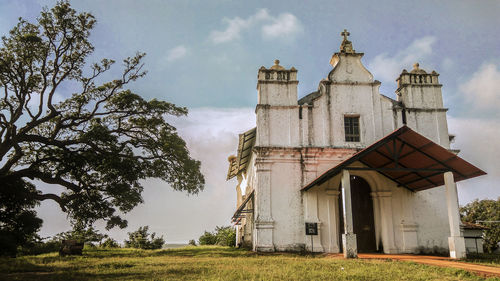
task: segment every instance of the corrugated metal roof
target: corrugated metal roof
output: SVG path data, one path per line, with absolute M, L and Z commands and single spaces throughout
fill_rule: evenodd
M 232 222 L 237 222 L 242 217 L 242 213 L 246 210 L 247 212 L 245 213 L 252 212 L 254 211 L 252 210 L 248 210 L 247 205 L 247 204 L 254 196 L 255 190 L 252 190 L 246 197 L 244 201 L 241 204 L 235 212 L 232 218 Z
M 455 182 L 487 174 L 486 173 L 453 153 L 416 132 L 406 126 L 402 127 L 332 168 L 304 187 L 302 190 L 307 190 L 326 181 L 339 173 L 344 169 L 351 170 L 373 170 L 379 172 L 399 185 L 413 191 L 419 191 L 443 185 L 444 181 L 443 173 L 449 171 L 453 172 L 454 176 Z M 352 164 L 358 161 L 365 165 L 365 167 L 348 167 Z
M 236 176 L 240 172 L 246 170 L 250 160 L 251 156 L 251 152 L 253 147 L 255 143 L 256 133 L 256 128 L 253 128 L 239 135 L 239 140 L 237 156 L 230 161 L 227 179 L 228 180 Z

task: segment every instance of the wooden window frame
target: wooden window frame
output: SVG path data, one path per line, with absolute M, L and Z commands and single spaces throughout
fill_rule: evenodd
M 361 138 L 360 129 L 360 115 L 344 115 L 344 136 L 345 142 L 360 142 Z

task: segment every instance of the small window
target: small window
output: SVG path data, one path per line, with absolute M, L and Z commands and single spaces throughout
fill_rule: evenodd
M 344 116 L 345 137 L 345 141 L 348 142 L 358 142 L 360 141 L 359 120 L 359 116 Z

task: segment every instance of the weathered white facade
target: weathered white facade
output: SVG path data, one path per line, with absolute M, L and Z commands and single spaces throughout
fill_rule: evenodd
M 416 64 L 411 72 L 403 70 L 398 79 L 397 101 L 379 93 L 380 84 L 361 62 L 363 54 L 354 51 L 344 32 L 344 38 L 340 50 L 330 60 L 332 69 L 325 79 L 319 82 L 318 90 L 299 100 L 297 92 L 298 78 L 296 68 L 284 69 L 277 60 L 271 68 L 261 67 L 258 72 L 256 118 L 256 128 L 241 135 L 237 156 L 230 157 L 229 179 L 237 175 L 238 211 L 234 218 L 238 225 L 238 244 L 250 245 L 256 251 L 299 251 L 304 249 L 332 253 L 356 251 L 380 251 L 386 253 L 409 253 L 458 251 L 459 258 L 465 250 L 458 226 L 458 205 L 453 177 L 446 179 L 449 196 L 445 186 L 416 192 L 398 186 L 396 182 L 376 171 L 362 170 L 345 171 L 304 192 L 303 188 L 328 170 L 397 129 L 405 124 L 412 129 L 445 148 L 450 149 L 450 138 L 437 72 L 427 73 Z M 351 191 L 350 184 L 364 185 L 364 211 L 359 215 L 351 206 Z M 363 240 L 356 242 L 356 223 L 362 220 L 369 221 L 362 228 L 371 244 Z M 317 222 L 319 235 L 305 236 L 305 222 Z M 348 128 L 356 128 L 352 137 L 346 135 Z M 244 177 L 246 185 L 244 193 L 240 186 Z M 364 167 L 358 161 L 353 166 Z

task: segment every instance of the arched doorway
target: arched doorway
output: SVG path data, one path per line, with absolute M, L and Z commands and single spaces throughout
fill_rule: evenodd
M 356 235 L 358 253 L 377 252 L 374 220 L 373 201 L 370 195 L 371 191 L 369 184 L 362 178 L 358 176 L 350 176 L 351 192 L 351 198 L 353 217 L 353 231 Z M 342 201 L 342 193 L 339 197 L 340 230 L 339 233 L 344 233 L 343 210 Z M 341 236 L 339 242 L 342 239 Z

